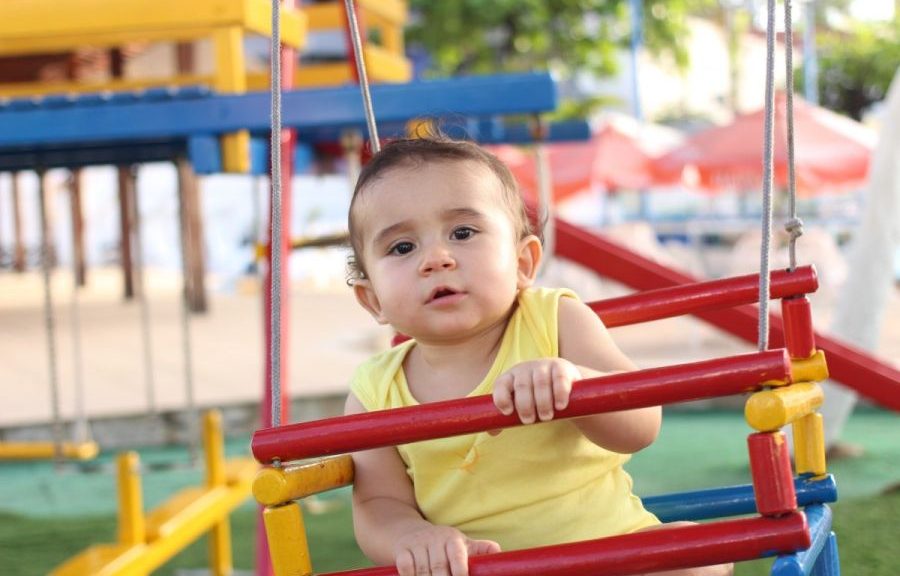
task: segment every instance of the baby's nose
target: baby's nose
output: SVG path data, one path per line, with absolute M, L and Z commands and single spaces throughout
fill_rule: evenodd
M 456 262 L 452 254 L 444 247 L 437 247 L 428 251 L 422 261 L 420 268 L 421 273 L 426 274 L 434 272 L 438 270 L 446 270 L 455 268 Z

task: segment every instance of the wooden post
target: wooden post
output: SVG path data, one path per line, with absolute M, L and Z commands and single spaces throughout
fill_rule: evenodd
M 132 221 L 131 216 L 135 212 L 132 206 L 135 197 L 132 190 L 134 186 L 135 180 L 132 170 L 129 166 L 118 166 L 118 184 L 120 223 L 120 239 L 121 265 L 123 277 L 123 295 L 126 300 L 132 299 L 135 294 L 135 288 L 133 264 L 131 226 Z
M 181 160 L 177 162 L 180 210 L 180 222 L 183 240 L 182 247 L 183 271 L 186 283 L 188 307 L 192 312 L 205 312 L 208 308 L 205 287 L 205 264 L 203 256 L 202 211 L 200 207 L 198 181 L 189 163 Z M 177 43 L 176 48 L 176 68 L 179 74 L 190 74 L 194 72 L 195 65 L 194 48 L 192 43 Z
M 12 175 L 12 190 L 13 234 L 13 269 L 17 272 L 24 272 L 25 268 L 25 251 L 23 239 L 20 193 L 18 173 L 14 172 Z
M 39 199 L 45 207 L 44 218 L 41 223 L 46 244 L 46 256 L 48 264 L 53 269 L 57 264 L 57 254 L 54 230 L 54 225 L 56 212 L 53 191 L 47 181 L 47 172 L 42 170 L 36 173 L 39 180 Z
M 189 308 L 193 312 L 206 312 L 208 308 L 205 286 L 205 266 L 203 254 L 203 236 L 198 181 L 190 163 L 186 158 L 177 159 L 176 165 L 178 176 L 178 189 L 180 210 L 180 223 L 182 234 L 182 254 L 183 270 L 186 286 L 186 296 Z
M 121 265 L 123 277 L 123 295 L 126 300 L 133 299 L 135 292 L 135 285 L 133 273 L 131 233 L 131 204 L 133 197 L 131 188 L 134 184 L 134 177 L 131 166 L 117 166 L 120 216 L 121 260 Z M 114 48 L 109 51 L 110 63 L 110 77 L 115 78 L 122 78 L 124 74 L 124 56 L 121 49 Z
M 76 286 L 81 287 L 85 286 L 86 282 L 86 272 L 84 238 L 84 223 L 82 205 L 81 183 L 82 169 L 74 169 L 71 173 L 70 192 L 71 196 L 70 203 L 72 230 L 73 254 L 73 267 L 75 274 L 75 280 Z

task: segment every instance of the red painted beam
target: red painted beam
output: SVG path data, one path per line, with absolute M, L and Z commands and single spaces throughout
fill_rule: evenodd
M 697 282 L 696 278 L 660 264 L 567 222 L 557 219 L 555 224 L 556 236 L 555 250 L 557 255 L 587 267 L 599 274 L 641 291 Z M 900 371 L 861 349 L 815 332 L 816 345 L 826 353 L 831 378 L 851 388 L 884 407 L 900 412 Z M 694 315 L 712 325 L 752 343 L 757 341 L 757 324 L 758 308 L 751 306 L 740 306 L 735 308 L 695 312 Z M 784 329 L 781 317 L 770 313 L 770 348 L 784 345 Z
M 285 462 L 305 458 L 350 452 L 520 425 L 517 414 L 504 415 L 497 410 L 490 396 L 478 396 L 402 408 L 351 415 L 260 430 L 254 434 L 251 445 L 254 456 L 263 464 L 277 459 Z M 659 368 L 616 374 L 579 381 L 573 387 L 568 408 L 557 412 L 559 419 L 736 394 L 759 389 L 760 383 L 771 380 L 790 380 L 790 362 L 785 350 L 780 349 Z
M 759 295 L 759 274 L 706 281 L 697 281 L 693 283 L 645 291 L 635 294 L 592 302 L 588 304 L 600 317 L 607 327 L 616 327 L 705 311 L 756 303 Z M 770 292 L 773 299 L 814 293 L 818 287 L 816 271 L 812 266 L 797 267 L 794 272 L 778 270 L 771 273 Z
M 641 532 L 594 540 L 472 557 L 468 560 L 470 576 L 578 576 L 601 574 L 608 576 L 624 576 L 750 560 L 782 553 L 794 552 L 810 547 L 810 537 L 805 517 L 800 513 L 793 513 L 779 518 L 757 517 Z M 331 573 L 321 576 L 397 576 L 396 567 L 388 566 Z

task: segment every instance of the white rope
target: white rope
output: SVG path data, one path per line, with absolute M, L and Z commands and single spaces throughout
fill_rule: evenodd
M 366 69 L 359 26 L 353 0 L 345 0 L 345 6 L 359 80 L 365 112 L 371 148 L 374 153 L 380 152 L 380 144 Z
M 270 356 L 271 426 L 278 427 L 281 423 L 281 322 L 282 224 L 281 119 L 281 42 L 280 19 L 280 0 L 272 0 L 271 81 L 271 132 L 270 149 L 271 157 L 271 231 L 269 243 L 271 268 L 270 319 Z
M 785 0 L 784 8 L 785 12 L 785 48 L 786 70 L 786 108 L 787 130 L 788 182 L 789 218 L 785 224 L 785 228 L 789 235 L 789 270 L 793 271 L 796 267 L 796 241 L 803 233 L 803 221 L 797 216 L 796 201 L 795 153 L 795 143 L 793 105 L 793 94 L 794 84 L 793 80 L 792 45 L 792 25 L 791 0 Z
M 767 21 L 767 44 L 765 106 L 764 156 L 762 234 L 761 241 L 759 287 L 758 348 L 761 352 L 768 349 L 770 280 L 769 276 L 770 262 L 770 250 L 772 219 L 772 201 L 774 146 L 773 132 L 774 118 L 774 47 L 775 25 L 775 0 L 768 0 Z

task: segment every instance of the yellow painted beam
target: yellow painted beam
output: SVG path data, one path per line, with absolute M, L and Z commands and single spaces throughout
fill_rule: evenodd
M 787 386 L 758 392 L 753 394 L 747 401 L 745 405 L 745 417 L 749 425 L 760 432 L 772 432 L 813 412 L 824 402 L 824 394 L 819 384 L 808 382 L 801 382 Z
M 127 567 L 137 557 L 144 552 L 145 545 L 127 546 L 115 544 L 97 544 L 84 550 L 61 565 L 49 572 L 49 576 L 114 576 L 126 574 Z M 133 571 L 128 576 L 138 576 Z
M 816 476 L 820 476 L 826 473 L 826 464 L 823 417 L 820 413 L 815 413 L 793 422 L 793 435 L 795 462 L 795 467 L 798 474 L 810 473 Z
M 264 510 L 263 517 L 275 576 L 307 576 L 312 574 L 312 568 L 301 510 L 297 503 L 291 503 L 272 508 L 268 507 Z
M 222 93 L 242 93 L 246 91 L 245 57 L 243 46 L 243 36 L 240 28 L 234 26 L 217 30 L 214 37 L 215 61 L 215 89 Z M 250 139 L 249 132 L 245 130 L 222 136 L 221 141 L 223 168 L 225 172 L 240 173 L 250 172 Z
M 367 74 L 376 82 L 409 82 L 412 78 L 412 66 L 409 60 L 402 56 L 397 55 L 381 47 L 370 44 L 364 48 L 364 54 Z
M 343 14 L 342 2 L 333 2 L 329 4 L 310 4 L 302 6 L 302 10 L 306 18 L 307 26 L 310 31 L 314 30 L 343 29 L 346 25 Z
M 40 96 L 52 94 L 80 94 L 104 92 L 116 92 L 133 91 L 156 87 L 176 87 L 204 85 L 208 86 L 212 85 L 213 76 L 207 75 L 178 75 L 180 76 L 152 78 L 111 79 L 104 82 L 35 82 L 0 84 L 0 97 L 17 97 Z
M 353 73 L 349 64 L 345 62 L 332 63 L 298 66 L 295 72 L 295 86 L 300 87 L 318 87 L 335 86 L 354 83 L 355 81 Z
M 224 452 L 224 439 L 222 429 L 220 411 L 206 411 L 203 416 L 203 439 L 206 473 L 206 486 L 211 487 L 222 486 L 226 484 L 226 476 Z
M 53 442 L 0 442 L 0 460 L 18 460 L 53 459 L 57 457 L 57 449 L 59 449 L 59 456 L 66 459 L 87 460 L 95 458 L 99 452 L 99 446 L 94 442 L 64 442 L 58 445 Z
M 124 452 L 117 457 L 118 523 L 118 543 L 123 546 L 131 546 L 142 545 L 146 538 L 146 526 L 143 507 L 139 456 L 134 452 Z
M 353 482 L 353 463 L 350 455 L 343 455 L 309 463 L 278 468 L 262 468 L 258 473 L 253 483 L 253 494 L 259 503 L 269 506 L 274 506 L 327 490 L 348 485 Z
M 171 40 L 184 38 L 177 36 L 179 30 L 237 26 L 248 31 L 269 36 L 271 32 L 271 7 L 268 0 L 191 0 L 188 11 L 183 0 L 83 0 L 61 3 L 50 0 L 4 0 L 0 5 L 0 52 L 9 44 L 28 40 L 30 47 L 62 48 L 65 38 L 71 39 L 92 37 L 100 45 L 110 45 L 106 39 L 113 36 L 118 41 L 128 42 L 167 39 L 159 33 L 175 33 Z M 301 47 L 305 37 L 305 20 L 299 10 L 282 10 L 282 41 L 290 46 Z M 69 43 L 70 48 L 82 45 Z M 42 38 L 47 44 L 39 44 Z
M 372 15 L 397 25 L 401 26 L 405 24 L 408 18 L 408 11 L 406 3 L 401 0 L 359 0 L 358 4 L 364 15 Z

